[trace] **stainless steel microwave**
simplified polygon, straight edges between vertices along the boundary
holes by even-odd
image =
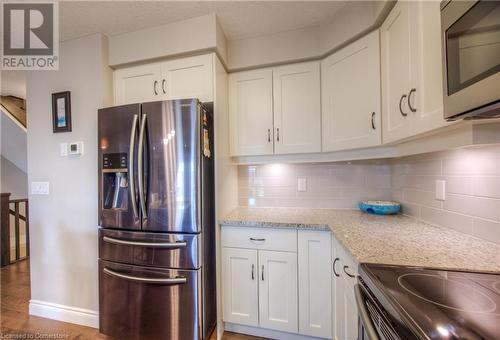
[[[441,2],[441,18],[443,49],[444,97],[444,118],[450,120],[500,117],[500,1],[465,1],[449,0]]]

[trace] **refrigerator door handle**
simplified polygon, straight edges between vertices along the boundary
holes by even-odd
[[[138,246],[144,247],[161,248],[182,248],[187,246],[187,243],[182,241],[172,242],[144,242],[130,241],[113,238],[107,236],[103,236],[103,241],[110,243],[121,245]]]
[[[138,115],[134,114],[131,132],[130,134],[129,155],[129,165],[128,163],[129,171],[129,189],[132,200],[132,208],[135,218],[139,218],[138,213],[136,197],[135,188],[135,180],[134,165],[135,147],[135,143],[136,131],[137,127]]]
[[[143,161],[143,156],[144,136],[147,116],[148,115],[144,114],[142,119],[140,131],[139,135],[138,156],[138,176],[139,196],[141,207],[142,214],[143,218],[147,218],[146,208],[146,204],[144,194]]]
[[[103,272],[111,276],[128,280],[133,281],[144,283],[163,284],[183,284],[187,283],[187,277],[161,278],[149,278],[133,276],[120,273],[114,271],[104,267]]]

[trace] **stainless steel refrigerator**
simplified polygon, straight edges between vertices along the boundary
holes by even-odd
[[[120,339],[201,339],[209,336],[216,322],[214,176],[213,120],[211,105],[201,104],[196,98],[125,105],[98,110],[99,180],[99,315],[101,332]]]

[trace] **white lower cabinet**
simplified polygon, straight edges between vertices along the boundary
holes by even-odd
[[[222,274],[223,320],[228,323],[244,326],[260,327],[262,332],[261,336],[287,338],[286,332],[322,338],[331,338],[332,331],[331,322],[331,304],[324,301],[331,301],[331,237],[328,231],[306,231],[290,229],[273,229],[224,226],[222,230]],[[284,332],[281,336],[275,331]]]
[[[259,286],[259,312],[260,326],[265,328],[295,333],[298,331],[298,315],[297,292],[297,253],[269,251],[259,251],[259,265],[260,269]]]
[[[358,316],[354,292],[354,286],[356,282],[357,270],[357,265],[336,239],[332,236],[333,256],[333,274],[334,278],[332,288],[333,302],[334,314],[333,312],[334,340],[356,340],[358,337]]]
[[[331,273],[331,233],[322,231],[298,231],[298,265],[299,273],[298,277],[299,287],[299,331],[301,334],[324,338],[331,338],[332,332],[332,305],[324,301],[331,301],[332,284]]]
[[[257,269],[257,250],[233,248],[223,248],[223,270],[224,274],[223,278],[224,292],[224,321],[231,322],[254,326],[258,326],[258,292]]]

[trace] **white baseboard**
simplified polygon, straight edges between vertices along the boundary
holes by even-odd
[[[99,328],[99,313],[96,311],[53,303],[37,300],[30,300],[29,307],[29,314],[35,316],[51,319],[72,323],[95,328]]]
[[[307,336],[299,334],[283,332],[256,327],[241,325],[225,322],[224,324],[224,328],[226,331],[243,334],[273,339],[286,340],[323,340],[320,338]]]

